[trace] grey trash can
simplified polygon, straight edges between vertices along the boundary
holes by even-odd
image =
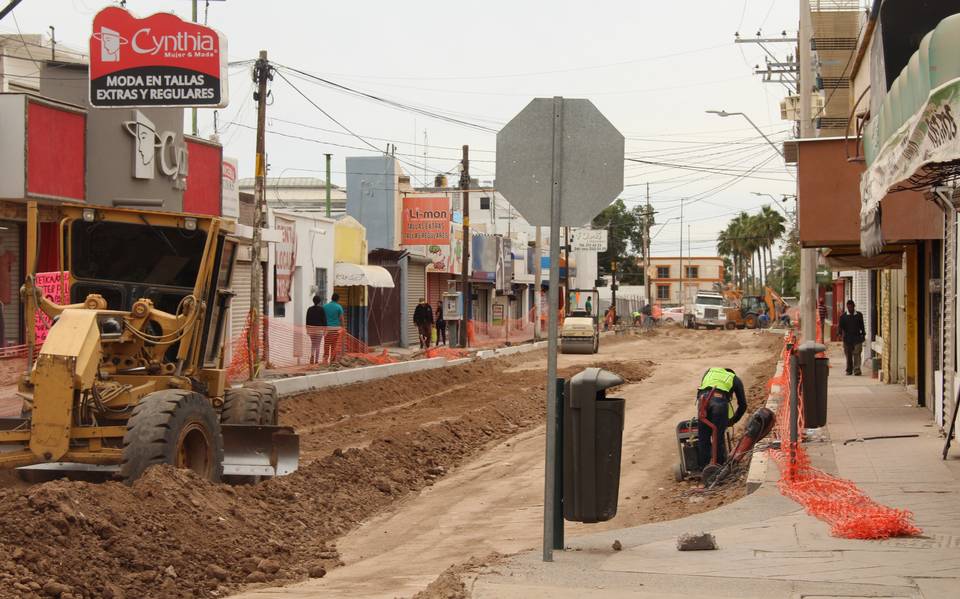
[[[566,381],[563,427],[563,513],[566,520],[590,523],[606,521],[614,517],[617,511],[624,416],[624,399],[606,397],[606,390],[625,383],[619,375],[596,368],[588,368]]]

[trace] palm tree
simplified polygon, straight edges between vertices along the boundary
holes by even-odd
[[[769,255],[769,260],[767,263],[771,268],[773,264],[772,247],[782,236],[786,232],[784,216],[774,209],[769,205],[764,205],[758,215],[761,225],[761,236],[764,241],[764,248]]]

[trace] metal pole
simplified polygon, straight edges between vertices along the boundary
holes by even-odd
[[[260,364],[260,350],[259,335],[261,328],[261,298],[262,268],[261,259],[262,229],[264,225],[265,209],[265,180],[266,170],[265,147],[265,129],[267,98],[267,86],[271,70],[266,51],[260,51],[259,58],[254,68],[254,75],[258,88],[255,98],[258,110],[257,119],[255,177],[255,203],[253,241],[251,255],[251,281],[250,326],[248,343],[249,365],[249,375],[251,380],[255,378]]]
[[[468,344],[467,333],[468,325],[471,314],[472,304],[468,274],[469,274],[470,252],[471,246],[469,212],[470,212],[469,189],[470,185],[469,166],[469,145],[462,145],[462,169],[460,183],[463,218],[463,245],[461,275],[461,284],[463,303],[462,326],[460,332],[460,348],[466,348]]]
[[[649,279],[650,261],[650,231],[652,224],[652,209],[650,205],[650,197],[649,182],[646,185],[646,208],[644,218],[643,254],[644,268],[644,280],[646,300],[648,305],[652,304],[652,286]]]
[[[679,251],[680,261],[679,298],[679,303],[681,308],[685,308],[683,296],[684,288],[683,256],[683,212],[684,198],[680,198],[680,246]],[[686,316],[684,315],[684,321]]]
[[[563,550],[565,545],[564,530],[563,497],[563,443],[564,413],[562,408],[565,395],[565,380],[559,377],[555,382],[557,396],[555,405],[556,413],[556,436],[555,449],[556,461],[554,470],[555,474],[554,488],[555,496],[555,509],[553,521],[554,534],[552,547],[556,550]]]
[[[536,225],[535,234],[534,259],[535,281],[535,291],[534,295],[535,309],[535,317],[534,340],[540,340],[542,336],[541,328],[542,312],[542,303],[541,299],[542,289],[542,228]]]
[[[331,218],[331,160],[332,154],[325,154],[326,177],[325,186],[325,214],[327,218]]]
[[[546,386],[548,395],[547,402],[545,467],[543,561],[549,562],[553,561],[554,532],[553,527],[557,500],[554,483],[556,463],[556,412],[557,390],[556,386],[557,370],[558,336],[560,232],[561,220],[561,184],[563,125],[563,97],[556,96],[553,103],[553,142],[550,241],[550,254],[547,374]]]
[[[790,361],[789,365],[790,371],[789,382],[790,388],[789,403],[789,427],[790,441],[789,453],[791,465],[790,472],[792,477],[794,467],[796,463],[796,452],[799,440],[799,408],[798,385],[800,368],[797,354],[793,351],[790,356]]]
[[[197,137],[198,133],[198,123],[197,108],[192,108],[192,135]],[[198,21],[198,0],[192,0],[192,21],[196,24]]]

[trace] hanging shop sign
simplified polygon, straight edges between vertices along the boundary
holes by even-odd
[[[280,232],[281,241],[275,245],[275,302],[284,303],[291,301],[291,286],[296,263],[296,225],[294,221],[276,218],[274,227]]]
[[[449,197],[427,197],[409,196],[403,198],[401,245],[450,245],[450,232],[451,214]]]
[[[234,158],[224,157],[222,160],[222,176],[221,215],[226,218],[237,220],[239,219],[239,197],[238,174],[238,161]]]
[[[159,13],[140,20],[122,8],[111,6],[100,11],[94,18],[89,50],[90,62],[90,103],[97,107],[224,107],[228,104],[227,47],[225,36],[214,29],[182,20],[173,14]]]

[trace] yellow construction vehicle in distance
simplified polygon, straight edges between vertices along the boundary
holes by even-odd
[[[739,289],[727,288],[719,289],[727,302],[725,328],[730,330],[738,328],[757,329],[760,325],[760,314],[766,312],[770,322],[778,322],[788,310],[787,302],[770,287],[764,287],[764,295],[745,295]]]
[[[42,471],[99,473],[133,481],[152,465],[163,463],[190,469],[212,482],[225,476],[240,482],[289,473],[298,467],[299,440],[291,428],[278,426],[276,389],[264,382],[237,389],[228,386],[222,353],[231,278],[237,245],[227,223],[217,218],[161,212],[67,205],[44,207],[45,220],[59,222],[61,272],[68,272],[70,301],[61,306],[44,297],[33,283],[37,265],[39,211],[35,202],[27,205],[26,283],[22,286],[28,342],[34,339],[35,310],[39,309],[54,321],[38,353],[29,342],[28,369],[18,389],[25,402],[21,418],[0,420],[0,467]]]

